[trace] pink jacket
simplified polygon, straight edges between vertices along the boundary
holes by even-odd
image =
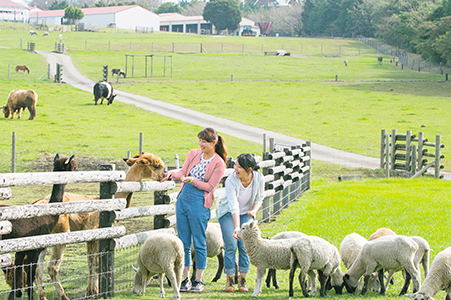
[[[205,182],[195,179],[193,180],[192,184],[200,190],[204,191],[204,208],[211,208],[215,199],[214,194],[216,187],[219,183],[223,176],[225,169],[225,164],[223,159],[217,154],[216,154],[210,163],[207,164],[206,169],[205,178]],[[179,171],[175,172],[171,172],[170,177],[179,181],[182,176],[189,176],[190,171],[194,166],[200,162],[200,157],[202,153],[201,149],[193,149],[187,154],[186,158],[182,167]],[[181,188],[179,194],[182,190],[184,185],[182,182]]]

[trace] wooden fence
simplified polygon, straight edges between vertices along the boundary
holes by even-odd
[[[127,255],[133,259],[120,268],[116,267],[115,254],[124,249],[132,247],[136,248],[151,235],[161,231],[174,234],[176,196],[178,192],[167,193],[177,187],[174,181],[168,181],[163,183],[151,181],[139,182],[124,182],[125,176],[124,171],[88,171],[84,172],[68,172],[12,173],[0,174],[0,189],[10,196],[9,187],[16,186],[54,184],[89,183],[100,182],[100,200],[36,205],[0,207],[1,234],[7,234],[11,228],[10,220],[38,216],[100,211],[100,228],[96,229],[0,241],[0,261],[2,266],[9,266],[12,260],[10,253],[14,252],[66,244],[80,243],[88,241],[99,240],[99,295],[105,298],[113,297],[115,291],[130,287],[132,280],[132,274],[116,285],[115,276],[119,277],[119,270],[132,270],[131,264],[136,263],[137,251],[132,255]],[[264,152],[258,163],[265,177],[265,199],[257,217],[260,222],[266,222],[291,202],[295,200],[305,191],[310,188],[311,172],[311,150],[309,142],[304,145],[291,147],[275,145],[271,138],[270,152]],[[114,194],[119,192],[154,192],[154,205],[142,207],[125,208],[125,199],[114,199]],[[154,216],[154,230],[126,235],[125,226],[113,226],[114,221]],[[217,188],[217,196],[225,193],[225,188]],[[227,168],[225,177],[232,173],[233,169]],[[63,285],[72,280],[64,278]],[[84,299],[79,295],[70,299]],[[6,289],[0,295],[10,292]]]
[[[384,130],[381,130],[381,148],[380,167],[385,170],[386,177],[390,177],[390,173],[414,178],[423,175],[427,174],[428,169],[433,168],[434,178],[443,178],[439,171],[444,168],[440,161],[445,157],[441,153],[441,149],[445,147],[441,142],[440,134],[435,136],[435,143],[429,142],[424,136],[424,132],[419,132],[418,137],[409,130],[404,134],[398,134],[396,130],[392,130],[391,135]]]

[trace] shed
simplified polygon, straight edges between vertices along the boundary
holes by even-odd
[[[25,6],[10,0],[0,0],[0,21],[19,22],[25,23],[28,22],[29,15],[29,11],[27,7]]]

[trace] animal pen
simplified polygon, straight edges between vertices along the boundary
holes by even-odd
[[[145,62],[144,63],[144,77],[148,77],[148,58],[150,57],[151,62],[150,63],[150,77],[154,77],[154,57],[162,57],[163,59],[163,77],[166,77],[166,59],[168,58],[170,61],[170,77],[172,77],[172,69],[173,71],[172,62],[172,55],[167,55],[145,54],[125,54],[125,73],[129,74],[128,69],[128,57],[131,57],[131,76],[129,77],[134,77],[135,63],[135,57],[144,57]]]
[[[68,250],[62,263],[60,273],[61,283],[69,300],[86,299],[85,291],[87,279],[86,255],[75,247],[83,242],[99,240],[99,248],[97,258],[99,262],[98,276],[99,290],[98,297],[108,298],[113,297],[115,292],[123,290],[131,290],[134,272],[132,266],[136,261],[140,246],[149,236],[161,231],[174,234],[176,197],[178,193],[175,181],[157,182],[153,181],[133,182],[124,182],[125,176],[124,171],[115,171],[114,165],[103,165],[104,171],[13,173],[0,174],[0,186],[6,198],[11,197],[9,187],[19,186],[53,184],[100,183],[100,200],[33,205],[0,207],[0,216],[2,234],[7,233],[10,228],[9,220],[45,215],[56,215],[96,211],[100,212],[99,228],[95,229],[0,241],[0,260],[3,268],[10,266],[12,259],[10,253],[26,250],[68,244]],[[276,145],[271,138],[267,152],[266,137],[265,138],[263,157],[256,158],[265,178],[264,202],[256,217],[259,222],[268,222],[275,215],[310,188],[311,176],[311,149],[310,142],[297,146]],[[154,192],[154,205],[126,208],[126,199],[114,199],[114,193]],[[153,230],[127,234],[124,224],[143,217],[153,217]],[[52,282],[45,280],[43,284],[45,288],[47,299],[59,299]],[[0,297],[7,299],[9,288],[3,280],[0,284]],[[225,187],[218,187],[215,197],[225,196]],[[225,172],[222,184],[227,176],[234,172],[230,165]],[[214,210],[212,210],[212,219],[214,219]]]
[[[413,178],[422,175],[427,175],[428,169],[433,168],[433,176],[436,178],[443,178],[439,171],[444,168],[440,161],[445,157],[441,153],[441,149],[444,148],[444,144],[442,144],[440,135],[436,135],[435,139],[435,143],[429,142],[424,136],[424,132],[419,132],[418,137],[409,130],[404,134],[399,134],[396,130],[392,130],[391,135],[384,130],[381,130],[381,146],[380,167],[385,170],[386,177],[390,177],[390,173]]]

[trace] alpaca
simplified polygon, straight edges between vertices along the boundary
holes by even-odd
[[[8,297],[9,300],[22,296],[22,292],[19,288],[23,287],[22,277],[23,269],[25,269],[27,290],[29,300],[33,300],[33,284],[35,277],[38,257],[46,248],[41,248],[32,250],[16,252],[15,259],[14,279],[12,283],[12,289]],[[2,236],[1,240],[11,239],[48,234],[52,232],[58,220],[59,216],[42,216],[23,219],[11,220],[12,228],[11,233]],[[54,159],[54,172],[61,171],[74,171],[77,166],[77,162],[73,159],[74,155],[69,158],[61,157],[57,154]],[[53,203],[62,202],[65,188],[65,184],[54,184],[50,198],[49,203]]]
[[[145,178],[149,178],[156,181],[160,181],[164,176],[164,163],[160,158],[150,153],[143,152],[141,155],[136,155],[132,158],[126,158],[122,159],[131,167],[126,174],[125,181],[140,181]],[[90,212],[88,213],[82,213],[65,215],[61,215],[57,225],[52,233],[56,233],[94,229],[98,228],[99,224],[99,212]],[[89,278],[87,290],[86,292],[88,296],[94,296],[98,294],[98,269],[99,265],[98,258],[98,241],[87,242],[88,266]],[[48,271],[60,299],[68,300],[59,279],[59,270],[66,245],[52,246],[51,257],[48,267]],[[93,200],[99,199],[99,196],[91,196],[68,193],[65,192],[63,202]],[[45,293],[43,285],[43,263],[38,265],[39,269],[36,278],[38,289],[37,293],[40,299],[45,299]],[[126,198],[127,202],[126,208],[130,207],[131,199],[133,193],[119,193],[114,196],[117,198]],[[37,204],[46,203],[49,198],[48,196],[33,202]],[[45,258],[40,256],[40,261]]]
[[[24,74],[26,70],[29,75],[30,71],[30,68],[28,66],[24,65],[17,65],[15,68],[16,73],[20,70],[21,72],[22,70]]]

